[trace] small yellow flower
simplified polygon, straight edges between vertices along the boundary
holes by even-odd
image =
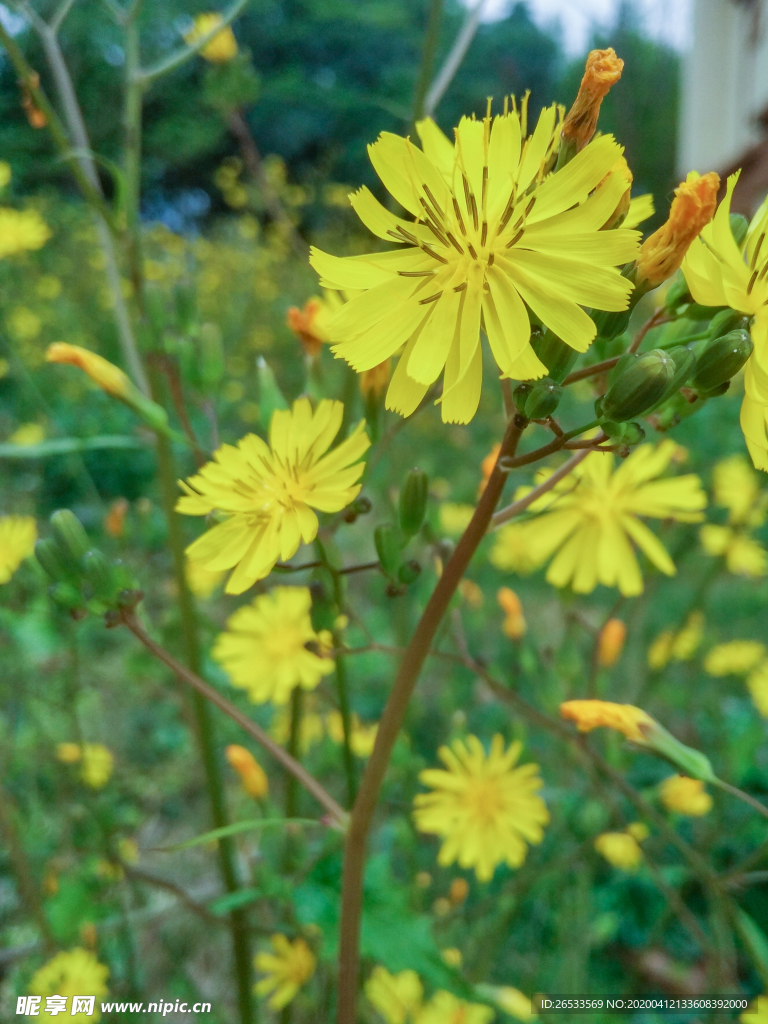
[[[376,966],[364,987],[365,994],[368,1000],[383,1018],[386,1024],[412,1024],[421,1007],[423,996],[423,987],[417,974],[412,970],[405,970],[395,975],[390,974],[383,966]]]
[[[641,842],[648,838],[650,833],[648,827],[642,822],[634,822],[627,825],[626,832],[634,838],[637,842]]]
[[[242,746],[235,744],[230,744],[225,749],[225,755],[229,764],[239,775],[243,788],[248,795],[256,799],[262,799],[267,796],[269,788],[267,776],[263,769],[251,752]]]
[[[472,504],[443,502],[439,507],[438,513],[441,532],[450,536],[457,536],[463,533],[473,516],[475,508]]]
[[[761,642],[749,640],[734,640],[714,647],[708,652],[704,660],[704,668],[707,673],[713,676],[738,675],[744,675],[756,666],[764,657],[766,653],[766,648]]]
[[[441,950],[441,957],[446,964],[451,967],[460,968],[463,962],[463,958],[460,950],[454,946]]]
[[[267,1003],[271,1009],[280,1010],[293,1000],[301,987],[312,978],[316,965],[316,958],[303,938],[297,938],[292,942],[283,934],[274,934],[271,939],[273,953],[263,952],[256,955],[254,962],[256,969],[267,976],[256,984],[255,989],[259,995],[271,995]]]
[[[23,251],[38,250],[50,239],[52,232],[37,211],[30,209],[22,211],[4,207],[0,207],[0,258],[18,254]]]
[[[469,579],[463,578],[459,584],[458,591],[461,597],[471,609],[477,609],[481,608],[484,602],[484,597],[483,592],[479,585]]]
[[[700,539],[705,552],[715,557],[723,557],[729,572],[749,578],[759,578],[765,575],[768,570],[768,554],[760,543],[742,531],[738,531],[729,526],[713,524],[707,524],[700,529]]]
[[[613,866],[628,872],[634,871],[641,864],[643,857],[642,851],[636,839],[627,832],[610,832],[599,835],[594,842],[595,849]]]
[[[459,905],[465,901],[469,893],[469,885],[465,878],[458,877],[453,879],[449,888],[449,896],[450,902],[454,905]]]
[[[227,573],[223,570],[211,571],[199,561],[187,557],[185,561],[185,574],[188,586],[194,595],[202,600],[210,598],[224,580]]]
[[[219,635],[213,647],[212,656],[226,671],[234,686],[245,689],[253,703],[271,702],[285,705],[296,685],[310,691],[318,685],[322,677],[333,671],[333,661],[308,649],[308,644],[319,645],[324,638],[316,633],[312,626],[310,612],[312,598],[308,588],[279,586],[255,598],[253,602],[238,609],[227,621],[227,630]]]
[[[702,176],[691,170],[684,182],[677,186],[667,221],[642,244],[637,261],[637,281],[652,288],[657,286],[670,277],[679,269],[691,244],[714,216],[720,180],[716,172],[710,172]]]
[[[73,1015],[69,1013],[66,1017],[67,1022],[80,1022],[80,1024],[93,1024],[100,1019],[100,998],[108,993],[106,982],[109,975],[109,969],[98,961],[94,954],[80,947],[76,947],[68,951],[62,951],[35,972],[29,984],[29,994],[43,996],[42,1006],[38,1015],[40,1020],[60,1021],[59,1015],[45,1011],[45,997],[53,995],[64,996],[67,1000],[68,1006],[71,1010],[71,997],[78,995],[92,995],[96,997],[94,1013],[79,1012]]]
[[[212,63],[227,63],[237,55],[238,49],[237,43],[231,27],[227,25],[214,35],[208,43],[201,49],[200,53],[203,58]],[[188,45],[194,45],[202,38],[215,30],[224,21],[219,13],[204,13],[195,16],[193,28],[183,36]]]
[[[614,84],[620,80],[624,64],[611,47],[605,50],[592,50],[587,56],[585,72],[581,82],[578,94],[563,123],[562,137],[565,142],[573,142],[578,152],[592,139],[595,132],[602,101]]]
[[[659,793],[662,802],[667,810],[680,814],[692,816],[702,816],[708,814],[712,807],[712,798],[706,790],[702,781],[677,774],[669,777],[660,784]]]
[[[437,992],[416,1016],[414,1024],[490,1024],[496,1014],[492,1008],[482,1004],[472,1003],[459,999],[449,992],[441,990]]]
[[[378,723],[362,724],[357,714],[353,712],[350,718],[351,731],[350,736],[350,746],[355,756],[362,758],[369,757],[373,749],[378,729]],[[343,720],[340,712],[332,711],[326,717],[326,728],[331,739],[337,743],[343,742]]]
[[[599,665],[603,667],[611,667],[620,659],[627,633],[626,625],[621,619],[611,618],[605,624],[600,632],[598,639],[598,651],[597,660]]]
[[[672,660],[684,661],[691,659],[700,646],[704,633],[704,618],[703,613],[696,611],[691,613],[685,625],[677,632],[670,630],[663,631],[654,640],[649,648],[647,658],[649,667],[655,671],[660,671]]]
[[[463,868],[474,868],[479,881],[489,881],[500,862],[516,869],[525,861],[528,844],[539,844],[543,838],[543,827],[550,820],[547,808],[537,791],[543,786],[537,765],[529,763],[513,769],[523,747],[518,741],[505,750],[501,735],[494,736],[488,755],[476,736],[471,735],[464,741],[456,739],[450,748],[442,746],[438,753],[448,770],[428,769],[419,774],[420,781],[434,791],[414,797],[414,820],[419,831],[438,835],[444,839],[437,861],[444,866],[457,862]]]
[[[598,700],[572,700],[560,704],[561,717],[575,722],[579,731],[585,733],[599,727],[608,727],[621,733],[630,741],[641,744],[645,742],[646,734],[656,723],[645,711],[629,704],[620,704]]]
[[[505,613],[505,618],[502,624],[502,632],[511,639],[518,640],[525,635],[527,626],[521,602],[517,594],[508,587],[502,587],[497,592],[497,600],[499,605]]]
[[[128,377],[121,369],[99,355],[82,347],[62,342],[56,342],[48,347],[46,358],[48,362],[63,363],[78,366],[103,390],[114,397],[126,402],[136,389]]]
[[[751,527],[760,526],[765,521],[768,508],[768,496],[761,490],[759,477],[742,455],[735,455],[716,463],[713,474],[713,489],[715,504],[728,509],[728,522],[733,525],[745,524]]]
[[[45,439],[45,430],[43,426],[34,422],[21,424],[8,439],[8,443],[24,446],[31,446],[39,444]]]
[[[85,743],[82,747],[81,754],[81,779],[85,784],[94,789],[101,789],[106,785],[112,774],[114,763],[114,759],[110,750],[102,744]]]
[[[34,517],[9,515],[0,517],[0,584],[8,582],[24,560],[33,553],[37,537],[36,523]]]
[[[243,437],[236,447],[224,444],[204,467],[187,482],[179,482],[186,495],[177,502],[177,510],[184,514],[205,516],[215,510],[228,514],[226,520],[211,528],[186,549],[189,558],[200,561],[210,572],[234,568],[225,588],[227,593],[239,594],[270,573],[278,559],[291,559],[302,542],[309,543],[315,539],[319,525],[315,510],[338,513],[360,493],[364,463],[358,461],[370,445],[362,420],[346,440],[327,453],[342,424],[343,403],[324,399],[313,412],[308,398],[299,398],[289,410],[276,410],[270,424],[269,445],[252,433]]]
[[[746,684],[756,708],[763,718],[768,718],[768,661],[763,661],[754,669],[750,673],[746,680]]]

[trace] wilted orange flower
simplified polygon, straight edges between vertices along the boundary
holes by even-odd
[[[560,704],[560,711],[563,718],[574,721],[580,732],[589,732],[598,727],[607,727],[622,733],[630,741],[641,743],[645,741],[645,732],[656,725],[653,719],[643,710],[628,704],[621,704],[596,700],[571,700]]]
[[[323,300],[317,297],[313,297],[307,300],[302,310],[295,306],[290,307],[286,314],[286,323],[301,343],[307,356],[312,360],[318,357],[324,343],[329,341],[329,337],[324,328],[323,320],[327,318],[328,311]]]
[[[653,288],[669,278],[678,270],[689,247],[702,230],[713,218],[716,207],[716,199],[720,184],[720,178],[716,172],[710,172],[702,176],[693,170],[675,190],[675,196],[671,205],[668,220],[642,244],[637,261],[637,284],[644,283]]]
[[[511,639],[518,640],[524,636],[527,626],[523,611],[522,604],[517,594],[511,588],[503,587],[497,591],[497,600],[499,605],[505,613],[505,618],[502,624],[502,632]]]
[[[622,652],[627,632],[625,623],[621,619],[612,618],[606,622],[601,631],[598,640],[598,664],[603,667],[610,667],[617,662]]]
[[[225,755],[230,766],[236,771],[240,778],[245,792],[250,796],[256,799],[262,799],[267,795],[269,787],[266,773],[250,751],[238,744],[229,744],[225,750]]]
[[[611,47],[605,50],[592,50],[587,57],[586,66],[577,97],[565,118],[562,130],[562,140],[575,143],[577,151],[583,149],[594,135],[602,101],[613,85],[620,79],[624,64]]]

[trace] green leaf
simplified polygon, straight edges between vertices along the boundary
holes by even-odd
[[[751,960],[764,985],[768,988],[768,938],[753,918],[740,908],[736,908],[734,916],[734,922],[736,929]]]
[[[181,843],[165,847],[155,848],[160,852],[174,852],[211,842],[242,832],[272,827],[280,827],[288,824],[295,825],[323,825],[318,819],[298,818],[275,818],[271,819],[254,819],[237,822],[212,830]]]
[[[263,889],[255,887],[251,887],[227,894],[214,901],[209,907],[210,912],[216,915],[223,916],[231,911],[248,905],[254,902],[259,898],[265,895]]]

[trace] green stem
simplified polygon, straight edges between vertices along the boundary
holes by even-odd
[[[444,5],[444,0],[431,0],[430,4],[427,24],[425,32],[420,70],[414,93],[413,110],[413,121],[416,122],[423,117],[425,100],[432,78]]]
[[[768,808],[749,794],[738,788],[720,779],[713,779],[712,784],[729,793],[747,804],[760,815],[768,820]]]
[[[485,534],[504,487],[507,475],[500,466],[500,460],[513,456],[527,421],[516,414],[508,424],[496,464],[468,526],[449,559],[420,619],[405,652],[379,725],[374,749],[368,761],[351,817],[345,847],[341,907],[337,1024],[356,1024],[359,962],[359,939],[362,908],[362,894],[367,838],[393,748],[405,717],[409,702],[434,637],[455,592],[477,548]]]
[[[138,19],[134,17],[126,24],[124,45],[126,70],[123,113],[124,147],[123,164],[126,219],[126,233],[129,269],[135,299],[140,316],[144,317],[143,276],[140,231],[140,214],[143,98],[144,86],[135,73],[140,64],[140,40]]]

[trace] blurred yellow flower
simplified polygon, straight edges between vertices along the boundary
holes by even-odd
[[[79,367],[101,388],[109,394],[124,401],[136,389],[128,377],[121,369],[99,355],[82,347],[62,342],[57,342],[50,345],[46,353],[46,360],[50,362],[63,363]]]
[[[329,643],[330,637],[315,632],[310,619],[311,595],[307,587],[277,586],[267,593],[256,597],[251,604],[240,607],[227,621],[226,631],[218,635],[211,655],[226,671],[234,686],[245,689],[253,703],[272,702],[279,705],[287,702],[294,687],[299,686],[307,690],[315,689],[323,676],[333,671],[334,661],[307,648],[310,643],[322,650],[323,644]]]
[[[340,259],[313,248],[309,257],[325,288],[364,289],[330,320],[335,352],[359,372],[370,369],[405,346],[387,392],[386,406],[407,417],[416,409],[432,384],[444,373],[441,407],[443,422],[470,422],[478,407],[482,384],[481,323],[502,376],[520,379],[539,377],[548,372],[530,346],[530,323],[526,305],[569,346],[583,353],[589,346],[597,330],[581,306],[623,311],[633,286],[615,268],[636,258],[638,234],[623,228],[603,233],[599,231],[626,190],[626,181],[611,173],[622,151],[611,135],[595,139],[562,169],[548,174],[558,144],[561,112],[555,104],[542,110],[535,131],[527,139],[527,101],[495,117],[462,118],[455,132],[455,146],[429,118],[416,125],[423,149],[402,137],[386,132],[369,148],[370,160],[388,192],[417,220],[408,222],[382,206],[365,186],[349,198],[365,227],[382,239],[406,245],[406,249]],[[607,174],[611,181],[596,190]]]
[[[503,862],[515,869],[525,861],[528,844],[539,844],[543,838],[543,827],[550,820],[547,808],[537,791],[543,786],[537,765],[530,763],[514,768],[523,746],[517,741],[506,750],[501,735],[494,736],[488,755],[477,737],[471,734],[466,741],[456,739],[450,747],[442,746],[438,754],[448,769],[426,769],[419,774],[420,781],[434,791],[414,797],[414,821],[419,831],[439,835],[444,841],[438,856],[438,863],[444,866],[457,862],[463,868],[473,868],[480,881],[490,881],[497,866]]]
[[[421,1007],[423,995],[423,987],[417,974],[412,970],[405,970],[392,976],[383,966],[376,966],[364,986],[365,995],[387,1024],[412,1024]]]
[[[443,502],[439,505],[438,513],[441,532],[450,536],[457,536],[463,533],[473,516],[475,508],[472,504]]]
[[[32,422],[28,422],[20,425],[8,439],[8,443],[24,446],[31,446],[39,444],[45,439],[45,430],[43,426],[38,423]]]
[[[315,711],[313,699],[311,693],[304,705],[299,728],[298,743],[299,751],[303,757],[317,742],[322,740],[326,731],[324,717]],[[270,733],[280,744],[285,745],[289,742],[291,725],[291,712],[289,707],[283,706],[276,709],[270,727]]]
[[[496,986],[484,985],[481,990],[486,994],[506,1013],[520,1021],[525,1022],[537,1018],[532,1008],[532,1000],[518,989],[511,986]]]
[[[504,635],[514,640],[519,640],[525,635],[527,626],[521,602],[517,594],[508,587],[502,587],[497,592],[497,602],[504,612],[505,616],[501,628]]]
[[[228,762],[240,778],[244,791],[250,796],[256,799],[262,799],[267,796],[269,788],[268,778],[264,770],[250,751],[238,744],[230,744],[225,749],[225,755]]]
[[[649,667],[655,671],[661,670],[672,660],[682,661],[691,659],[700,646],[704,633],[704,614],[698,611],[693,611],[689,616],[685,624],[679,631],[665,630],[656,637],[649,648],[647,658]]]
[[[637,842],[641,842],[648,838],[650,833],[648,827],[642,822],[634,822],[627,825],[626,832],[634,838]]]
[[[63,763],[68,764],[77,763],[81,757],[81,749],[79,744],[69,742],[57,743],[56,752],[57,759]]]
[[[469,893],[469,883],[462,877],[456,877],[451,882],[449,889],[449,900],[454,906],[459,905],[465,901]]]
[[[5,207],[0,207],[0,259],[9,256],[25,251],[40,249],[50,238],[52,234],[51,230],[36,210],[30,209],[20,211]]]
[[[708,814],[712,807],[712,798],[706,790],[703,781],[677,774],[669,777],[662,782],[659,787],[660,799],[667,810],[680,814],[691,816],[702,816]]]
[[[446,991],[437,992],[415,1017],[414,1024],[490,1024],[495,1015],[495,1011],[490,1007],[482,1004],[468,1002],[458,998]]]
[[[202,57],[212,63],[227,63],[237,55],[238,47],[231,26],[227,25],[217,32],[200,51]],[[191,46],[197,44],[199,40],[215,30],[224,21],[219,13],[204,13],[197,15],[194,19],[193,28],[184,35],[185,42]]]
[[[350,746],[356,757],[365,758],[369,757],[373,749],[378,729],[378,723],[362,724],[357,714],[353,712],[350,717]],[[329,737],[336,743],[343,743],[343,720],[340,712],[333,711],[326,715],[326,725]]]
[[[623,650],[627,630],[626,625],[621,619],[611,618],[605,624],[598,635],[597,662],[602,667],[611,667],[618,661]]]
[[[37,532],[35,518],[30,516],[0,515],[0,584],[8,582],[19,567],[24,559],[33,554],[37,537]]]
[[[459,583],[458,592],[462,598],[470,608],[475,609],[481,608],[484,602],[484,597],[482,589],[475,582],[465,578]]]
[[[38,1016],[40,1020],[59,1021],[58,1013],[45,1011],[45,997],[56,995],[66,997],[69,1011],[72,1007],[71,996],[91,995],[96,997],[93,1013],[79,1012],[75,1014],[68,1012],[66,1022],[93,1024],[101,1018],[100,999],[108,993],[107,982],[110,970],[98,961],[94,954],[80,947],[76,947],[68,951],[62,951],[35,972],[30,981],[28,989],[29,993],[43,997],[42,1004]]]
[[[540,565],[558,551],[548,570],[546,580],[559,588],[570,584],[576,593],[589,593],[599,584],[618,587],[625,596],[637,595],[643,591],[643,580],[631,541],[635,543],[659,571],[673,576],[677,568],[662,544],[641,520],[640,516],[691,522],[700,521],[707,501],[698,477],[693,474],[667,479],[656,479],[670,466],[675,450],[674,442],[664,441],[657,445],[640,445],[615,471],[613,454],[593,452],[552,491],[532,503],[529,511],[540,514],[520,523],[510,523],[500,529],[489,559],[500,569],[515,568],[519,551],[531,562]]]
[[[81,779],[85,784],[94,789],[101,789],[106,785],[113,772],[114,759],[110,750],[102,744],[84,743],[81,749]]]
[[[223,581],[226,574],[225,570],[212,571],[199,561],[187,556],[185,562],[185,574],[188,586],[194,595],[202,600],[209,598],[218,588]]]
[[[621,733],[629,740],[638,743],[644,743],[646,731],[655,725],[654,720],[644,711],[632,705],[607,702],[600,700],[572,700],[560,704],[561,717],[575,722],[580,732],[589,732],[598,727],[608,727]]]
[[[449,947],[441,951],[441,955],[444,962],[449,966],[457,968],[461,967],[463,960],[461,952],[457,947]]]
[[[719,677],[731,674],[740,675],[746,674],[758,664],[764,657],[766,653],[765,645],[757,641],[747,640],[734,640],[713,647],[707,654],[704,660],[704,669],[710,675]]]
[[[753,538],[728,526],[707,524],[700,529],[700,540],[705,551],[710,555],[724,558],[729,572],[749,578],[759,578],[765,575],[768,570],[768,554],[761,544]]]
[[[270,573],[278,559],[291,559],[302,542],[309,543],[315,538],[319,524],[315,510],[337,513],[359,495],[364,464],[358,461],[370,445],[363,420],[332,452],[325,454],[338,433],[343,419],[343,403],[324,399],[313,412],[307,397],[295,401],[291,410],[276,410],[271,419],[268,445],[255,434],[247,434],[236,446],[223,445],[203,468],[187,482],[179,482],[186,495],[177,502],[177,510],[184,514],[205,516],[217,509],[229,516],[186,548],[188,557],[201,562],[211,571],[234,568],[225,588],[227,593],[239,594]]]
[[[746,680],[746,684],[756,708],[763,718],[768,718],[768,661],[764,661],[751,671]]]
[[[715,503],[728,509],[728,525],[707,524],[701,528],[700,537],[703,547],[711,556],[724,557],[729,572],[751,578],[760,578],[768,573],[768,554],[763,546],[751,536],[751,531],[764,523],[768,512],[768,491],[761,491],[758,476],[743,456],[736,455],[717,463],[713,475],[713,488]]]
[[[595,849],[613,866],[629,872],[633,871],[642,863],[643,855],[638,842],[629,832],[608,832],[597,836],[594,842]]]
[[[272,953],[262,952],[257,954],[254,960],[256,970],[267,975],[257,983],[254,990],[260,995],[271,995],[267,1003],[272,1010],[280,1010],[293,1000],[301,987],[312,978],[316,965],[316,958],[303,938],[298,938],[291,942],[285,935],[276,934],[271,937]]]
[[[12,176],[12,170],[10,164],[6,161],[2,160],[0,163],[0,189],[5,188],[10,183]]]

